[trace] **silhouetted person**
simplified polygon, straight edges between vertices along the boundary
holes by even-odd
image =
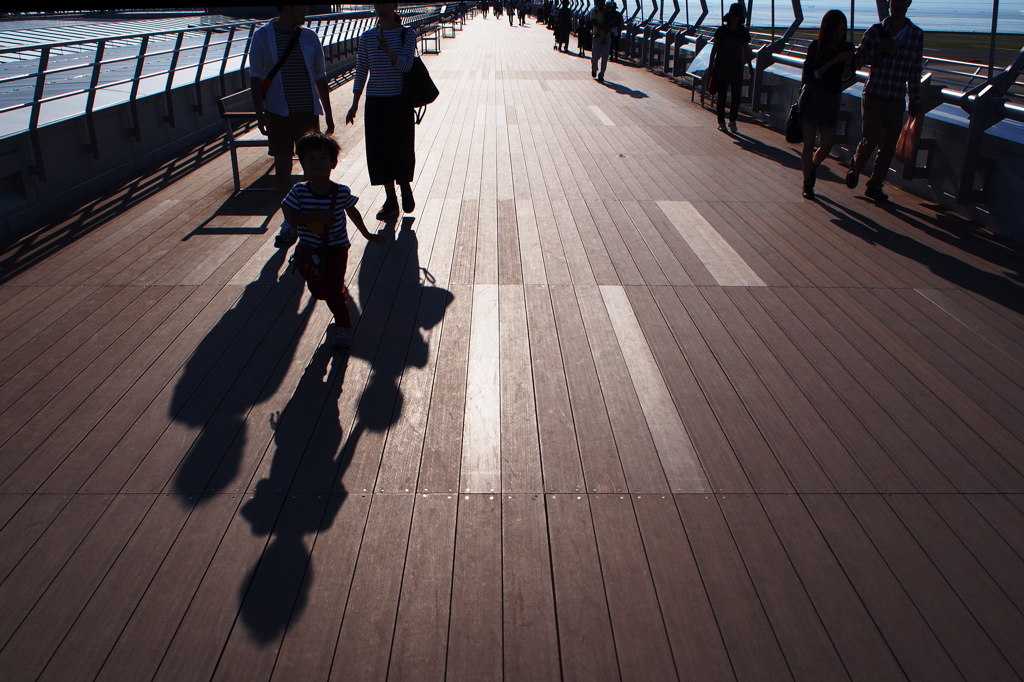
[[[874,150],[878,148],[871,176],[866,185],[865,195],[878,203],[888,200],[883,188],[903,123],[905,100],[909,95],[909,109],[911,117],[917,115],[921,109],[920,86],[923,52],[924,32],[905,16],[912,0],[889,0],[890,16],[866,31],[856,52],[855,61],[857,65],[870,64],[869,75],[862,92],[862,137],[852,161],[845,182],[850,189],[856,188],[860,173]]]
[[[725,17],[724,25],[716,29],[709,65],[718,87],[717,114],[719,130],[726,132],[725,114],[727,90],[731,90],[732,98],[729,120],[729,129],[733,132],[737,132],[737,119],[740,106],[744,63],[748,64],[753,74],[752,56],[749,45],[751,39],[748,29],[744,26],[745,12],[742,3],[733,3]]]
[[[320,131],[319,115],[325,115],[327,135],[333,134],[335,127],[322,45],[316,33],[302,26],[305,20],[305,6],[281,6],[279,16],[255,32],[249,52],[250,88],[259,131],[268,137],[268,155],[273,155],[278,195],[282,198],[290,189],[294,143],[310,131]],[[294,230],[285,222],[275,241],[276,247],[286,248],[296,241]]]
[[[415,167],[415,136],[414,109],[403,95],[404,75],[412,69],[417,39],[415,29],[401,26],[397,3],[376,3],[374,8],[378,18],[377,25],[360,35],[353,86],[353,102],[346,116],[347,125],[354,122],[362,92],[366,88],[366,107],[364,117],[367,167],[372,185],[385,187],[386,200],[376,215],[377,220],[384,221],[398,217],[399,207],[395,185],[400,185],[402,197],[402,211],[409,214],[416,208],[411,186]],[[483,2],[485,17],[487,4]]]
[[[824,14],[817,37],[809,46],[803,70],[802,81],[807,90],[801,111],[804,143],[801,160],[804,180],[802,193],[804,198],[813,200],[817,168],[829,155],[834,142],[843,83],[851,78],[853,71],[854,46],[845,40],[847,21],[845,16],[841,11],[833,9]],[[817,135],[820,145],[815,152],[814,144]]]
[[[370,242],[379,243],[383,241],[383,236],[369,233],[356,206],[358,198],[352,195],[348,187],[331,181],[331,172],[336,168],[340,151],[338,143],[332,138],[314,132],[299,141],[297,151],[306,179],[292,188],[282,205],[286,218],[297,227],[300,243],[296,248],[295,263],[300,275],[305,279],[310,292],[316,299],[325,301],[334,315],[333,332],[333,346],[346,347],[351,344],[352,328],[345,285],[349,247],[346,217],[350,219],[364,237]]]
[[[561,6],[558,10],[556,15],[554,31],[555,35],[555,48],[562,51],[568,52],[568,45],[571,31],[572,19],[572,12],[569,6],[568,0],[562,0]]]

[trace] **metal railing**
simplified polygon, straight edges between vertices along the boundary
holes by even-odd
[[[982,201],[985,193],[974,188],[982,137],[987,129],[1005,119],[1024,123],[1024,47],[1004,70],[998,71],[995,66],[994,37],[987,64],[983,64],[925,55],[923,61],[922,96],[925,113],[941,104],[953,104],[968,113],[966,150],[956,202],[965,205]],[[703,25],[708,13],[707,0],[700,0],[701,14],[692,24],[674,23],[680,9],[678,0],[672,0],[674,9],[668,21],[654,19],[659,13],[662,18],[668,7],[653,0],[653,9],[647,18],[641,18],[643,6],[638,0],[631,2],[635,8],[630,15],[630,0],[622,0],[622,9],[626,24],[622,31],[622,51],[627,58],[692,88],[696,88],[703,69],[691,71],[690,66],[713,37],[715,28]],[[771,33],[751,31],[752,49],[755,53],[755,70],[750,99],[751,107],[756,113],[762,109],[762,84],[765,71],[776,63],[802,69],[810,40],[794,36],[804,18],[799,0],[792,0],[794,21],[781,36]],[[573,0],[574,25],[587,21],[591,0]],[[869,72],[861,70],[850,82],[865,82]],[[995,4],[993,10],[993,34],[995,30]],[[878,2],[880,11],[884,10],[884,3]],[[748,13],[753,0],[747,0]]]
[[[39,129],[48,123],[84,115],[88,137],[84,150],[98,160],[101,150],[93,122],[96,110],[128,102],[131,120],[128,133],[138,141],[143,134],[135,101],[142,97],[162,93],[168,98],[166,124],[175,128],[174,108],[169,105],[172,90],[187,87],[195,88],[193,111],[200,116],[216,103],[204,101],[200,82],[219,77],[221,96],[249,86],[243,76],[253,35],[267,20],[259,20],[191,27],[187,29],[162,31],[34,45],[0,50],[0,137],[28,131],[36,161],[28,170],[45,182],[45,170],[40,163]],[[307,17],[306,26],[316,32],[323,45],[328,68],[352,65],[359,35],[374,24],[373,12],[364,11]],[[416,27],[440,17],[443,5],[403,6],[406,24]],[[227,79],[237,74],[234,90],[228,90]]]

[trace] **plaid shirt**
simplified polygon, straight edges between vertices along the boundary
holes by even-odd
[[[906,38],[887,52],[876,54],[877,47],[884,41],[895,36],[890,26],[890,19],[886,18],[882,23],[871,26],[865,33],[857,50],[855,59],[858,66],[871,64],[869,76],[863,90],[864,95],[887,101],[902,100],[908,93],[911,107],[920,105],[920,85],[922,66],[924,32],[917,26],[908,20],[905,28],[907,32]]]

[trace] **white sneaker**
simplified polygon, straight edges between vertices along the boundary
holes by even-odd
[[[735,121],[731,122],[730,121],[729,127],[730,131],[734,133],[738,132],[738,128],[737,124]]]
[[[279,232],[275,238],[275,248],[288,248],[297,241],[297,229],[287,221],[283,221]]]
[[[336,330],[332,345],[336,348],[346,348],[350,346],[352,342],[353,330],[349,327],[341,327],[336,324],[331,326]]]

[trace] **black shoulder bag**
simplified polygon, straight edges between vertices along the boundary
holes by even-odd
[[[265,96],[269,90],[273,79],[284,65],[294,48],[297,44],[301,34],[301,27],[296,27],[290,40],[286,48],[275,65],[267,75],[261,82],[263,93]]]
[[[440,93],[433,82],[425,65],[419,56],[414,56],[412,68],[404,76],[403,95],[412,107],[417,110],[415,116],[415,123],[419,124],[423,117],[426,105],[433,103]],[[403,47],[407,36],[408,28],[403,26],[401,37]]]

